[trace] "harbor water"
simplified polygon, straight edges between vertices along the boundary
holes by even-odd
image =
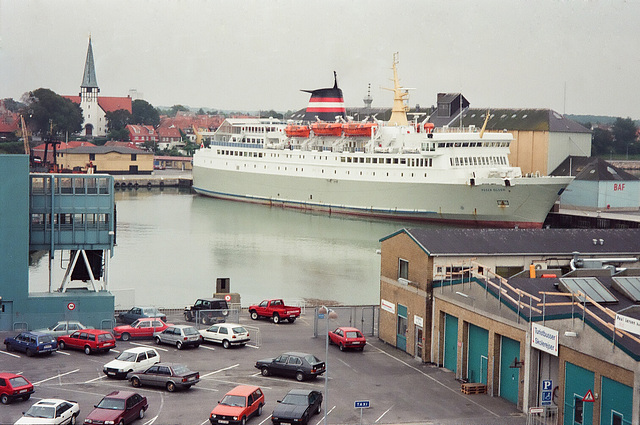
[[[108,269],[108,287],[116,295],[116,308],[126,308],[131,305],[152,305],[163,308],[182,308],[200,297],[209,297],[215,292],[216,278],[230,278],[230,291],[240,294],[243,307],[271,296],[297,302],[321,300],[327,303],[357,305],[379,303],[380,256],[376,252],[380,246],[380,239],[404,227],[428,226],[423,224],[369,220],[302,212],[202,197],[178,188],[144,189],[121,189],[116,191],[117,225],[116,244]],[[47,291],[49,286],[49,263],[46,254],[30,266],[30,292]],[[55,291],[63,280],[65,267],[69,260],[69,252],[56,251],[52,269],[52,286]],[[87,287],[83,282],[72,282],[73,287]]]

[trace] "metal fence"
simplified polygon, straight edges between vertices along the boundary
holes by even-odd
[[[213,324],[227,322],[234,323],[238,323],[240,315],[240,310],[235,308],[231,308],[229,309],[199,310],[192,312],[188,319],[186,311],[185,314],[185,320],[191,321],[193,320],[197,329],[202,329],[208,327]]]
[[[324,333],[325,324],[324,321],[329,319],[328,327],[332,330],[340,326],[357,327],[366,336],[378,336],[379,308],[378,304],[371,306],[330,306],[327,308],[337,314],[337,318],[333,319],[326,318],[320,319],[318,315],[318,311],[320,307],[315,307],[313,312],[314,316],[314,337],[317,337],[319,333]],[[319,326],[323,328],[320,331]]]
[[[558,417],[558,406],[540,406],[538,407],[530,407],[527,416],[527,425],[557,425]]]

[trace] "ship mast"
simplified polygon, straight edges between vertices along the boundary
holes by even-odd
[[[386,90],[394,91],[394,102],[391,116],[388,122],[388,125],[404,126],[408,125],[407,115],[406,114],[409,109],[408,105],[405,105],[405,99],[407,99],[409,95],[407,90],[400,86],[396,65],[398,64],[398,53],[396,52],[393,56],[393,73],[394,89],[384,88]]]

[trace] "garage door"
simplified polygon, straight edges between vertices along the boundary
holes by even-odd
[[[457,353],[458,331],[458,319],[452,315],[445,314],[445,327],[444,350],[444,367],[456,373],[457,371]]]
[[[479,327],[469,323],[469,330],[467,376],[470,383],[471,382],[486,384],[487,380],[488,354],[488,330]]]

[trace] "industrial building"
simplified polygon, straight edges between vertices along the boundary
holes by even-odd
[[[381,339],[423,362],[429,362],[452,371],[462,383],[476,383],[474,387],[513,403],[526,413],[536,409],[565,423],[622,424],[639,423],[640,416],[640,229],[607,230],[589,229],[402,229],[381,240],[380,316],[379,335]]]

